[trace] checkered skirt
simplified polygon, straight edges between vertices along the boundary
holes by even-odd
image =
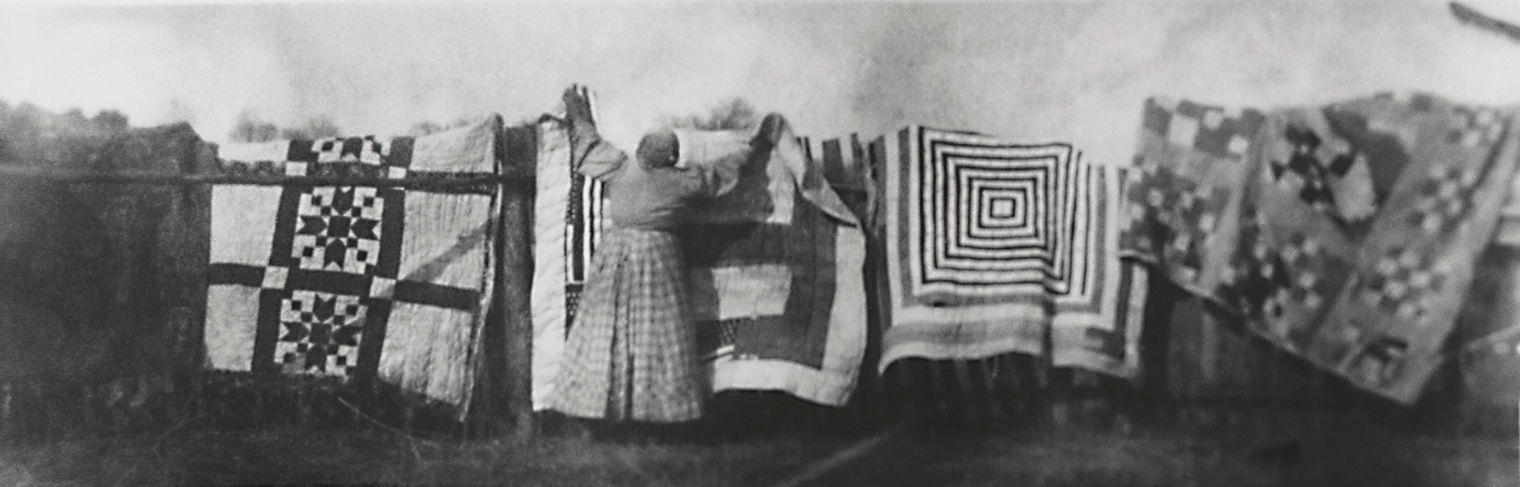
[[[595,255],[578,311],[571,326],[550,408],[572,416],[656,422],[677,422],[697,419],[701,413],[702,401],[695,336],[689,314],[685,267],[681,249],[674,235],[660,230],[618,229],[605,235]]]

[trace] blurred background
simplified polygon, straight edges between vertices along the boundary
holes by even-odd
[[[227,141],[241,127],[269,123],[279,128],[339,128],[348,133],[403,134],[425,123],[440,125],[493,112],[526,119],[553,109],[562,87],[577,81],[597,90],[608,136],[627,145],[664,115],[696,112],[729,97],[745,97],[760,111],[786,113],[802,134],[831,137],[856,132],[873,136],[911,123],[979,131],[1029,142],[1055,140],[1075,141],[1099,162],[1128,164],[1143,98],[1158,93],[1229,106],[1307,105],[1384,90],[1421,90],[1473,103],[1508,104],[1520,99],[1520,45],[1459,24],[1439,0],[1278,2],[1142,1],[1113,2],[1019,1],[974,4],[781,2],[773,3],[576,2],[426,3],[301,2],[168,5],[0,6],[0,100],[33,103],[53,111],[119,109],[137,126],[187,120],[206,140]],[[1504,0],[1475,0],[1466,3],[1502,18],[1520,20],[1520,4]]]

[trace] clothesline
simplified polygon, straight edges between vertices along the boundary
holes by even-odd
[[[338,185],[347,186],[368,186],[414,188],[434,188],[467,187],[531,181],[535,175],[523,170],[509,171],[495,175],[463,176],[433,179],[413,178],[394,179],[390,178],[355,176],[299,176],[252,174],[179,174],[133,171],[111,172],[77,171],[21,166],[6,161],[0,163],[0,178],[10,179],[14,178],[71,183],[115,184],[174,185],[193,185],[236,184],[270,186]]]
[[[1453,14],[1458,20],[1495,33],[1514,41],[1520,42],[1520,27],[1485,14],[1459,2],[1450,2],[1449,7]]]

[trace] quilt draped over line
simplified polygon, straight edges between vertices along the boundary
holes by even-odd
[[[1148,282],[1145,268],[1118,260],[1122,169],[1084,162],[1080,151],[1067,144],[1013,144],[983,135],[913,126],[872,142],[870,149],[875,166],[880,168],[878,208],[886,250],[886,319],[881,370],[900,358],[974,359],[1012,352],[1050,357],[1054,365],[1079,367],[1131,379],[1139,372],[1139,342]]]
[[[1432,96],[1383,94],[1320,106],[1269,111],[1230,109],[1156,97],[1146,102],[1137,157],[1126,196],[1133,219],[1123,238],[1123,255],[1149,263],[1181,287],[1243,317],[1249,330],[1366,390],[1406,403],[1414,401],[1443,357],[1441,346],[1453,327],[1480,253],[1489,245],[1516,167],[1517,139],[1510,114],[1492,109],[1459,105]]]
[[[711,390],[777,390],[823,405],[844,405],[852,392],[864,352],[867,326],[863,277],[865,242],[857,218],[828,185],[821,166],[811,159],[783,117],[772,115],[745,138],[764,137],[767,147],[745,157],[731,192],[694,207],[690,222],[680,231],[687,255],[693,316]],[[602,185],[571,172],[568,126],[548,116],[539,126],[541,136],[535,212],[533,311],[535,328],[533,402],[536,410],[546,407],[565,340],[598,238],[610,225],[602,214]],[[714,158],[734,155],[713,153]]]
[[[500,198],[494,185],[438,187],[362,186],[264,186],[221,184],[212,188],[211,268],[205,341],[209,368],[267,375],[311,375],[358,381],[377,380],[457,407],[463,415],[472,394],[480,355],[480,342],[493,282],[493,215]],[[501,118],[493,116],[475,125],[421,137],[349,137],[227,145],[218,154],[226,171],[282,175],[350,176],[416,182],[496,173]]]

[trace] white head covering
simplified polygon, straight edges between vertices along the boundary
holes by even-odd
[[[678,151],[677,168],[697,171],[704,180],[712,195],[721,195],[726,193],[737,184],[740,170],[748,160],[751,154],[750,140],[753,135],[753,130],[731,131],[707,131],[687,129],[675,129]]]

